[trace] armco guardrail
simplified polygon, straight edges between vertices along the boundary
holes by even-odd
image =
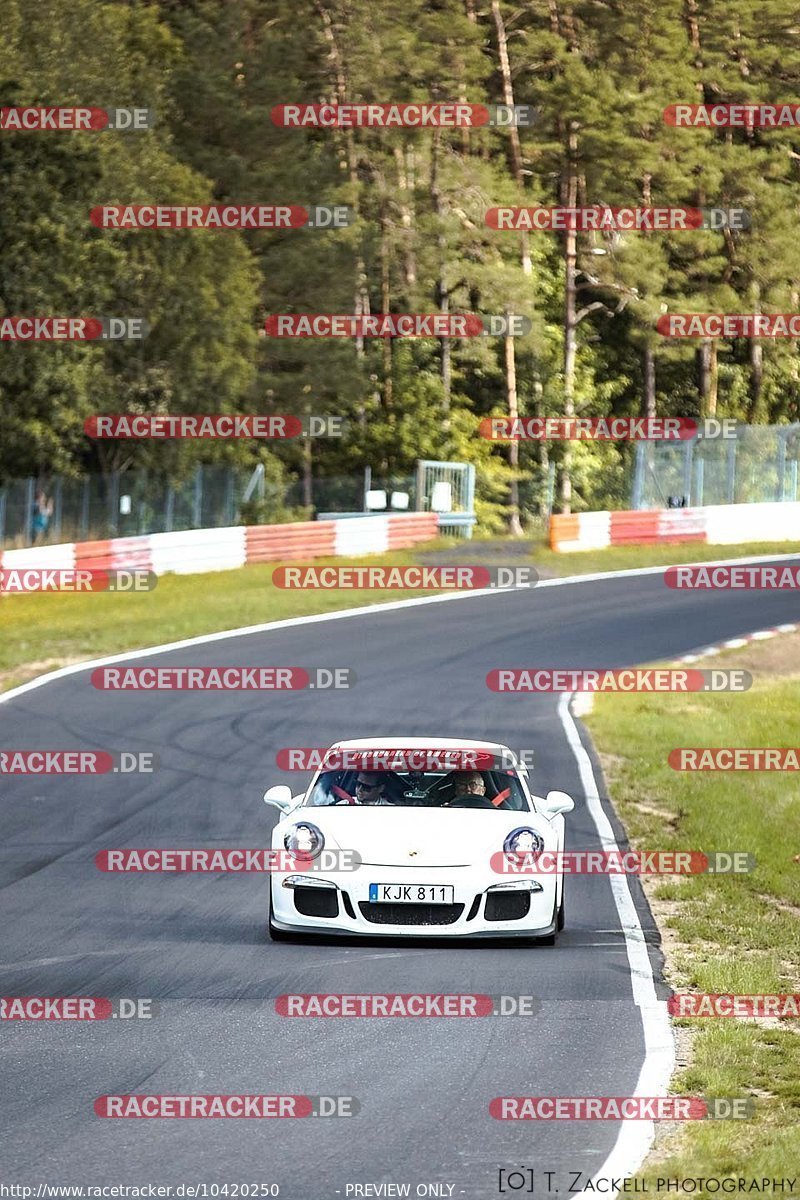
[[[26,548],[0,552],[0,569],[67,569],[82,567],[107,570],[140,568],[154,571],[158,575],[169,573],[191,574],[234,569],[250,563],[378,553],[391,549],[408,547],[435,538],[438,527],[437,515],[433,513],[373,515],[359,522],[347,519],[266,526],[241,526],[154,534],[146,536]]]
[[[599,512],[552,516],[550,522],[550,544],[552,549],[561,552],[574,552],[617,545],[697,542],[720,545],[759,541],[800,540],[800,502],[791,501],[645,511]]]

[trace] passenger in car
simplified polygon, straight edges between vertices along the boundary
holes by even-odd
[[[454,794],[453,799],[458,799],[468,796],[486,796],[486,783],[480,771],[464,771],[456,774],[454,778]]]

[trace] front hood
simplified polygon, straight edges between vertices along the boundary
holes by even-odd
[[[550,823],[534,813],[479,810],[333,806],[297,809],[276,827],[276,846],[283,847],[283,835],[292,825],[308,822],[316,825],[324,834],[327,848],[353,850],[360,855],[363,865],[400,866],[405,868],[473,866],[490,870],[490,857],[502,850],[504,840],[508,833],[521,826],[533,828],[544,840],[546,849],[556,849],[556,834]]]

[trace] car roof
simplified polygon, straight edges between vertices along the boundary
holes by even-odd
[[[401,749],[418,750],[422,749],[433,750],[475,749],[482,750],[498,755],[502,754],[516,761],[516,755],[504,744],[469,738],[419,737],[375,736],[376,737],[338,741],[329,747],[329,751],[368,750],[388,750]]]

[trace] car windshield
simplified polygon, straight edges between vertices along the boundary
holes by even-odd
[[[516,772],[512,768],[491,770],[445,771],[334,770],[320,773],[305,802],[306,806],[387,806],[528,811],[530,807]]]

